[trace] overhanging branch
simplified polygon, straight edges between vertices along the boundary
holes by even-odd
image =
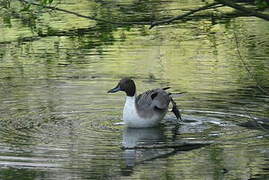
[[[234,2],[230,0],[215,0],[215,2],[206,5],[195,9],[193,9],[188,12],[168,19],[159,21],[149,22],[120,22],[107,20],[91,16],[88,16],[84,15],[71,11],[51,6],[48,6],[25,0],[17,0],[19,1],[26,4],[31,5],[42,7],[44,8],[58,11],[63,12],[74,15],[78,17],[84,18],[96,21],[103,22],[109,24],[120,25],[118,26],[127,25],[150,25],[150,29],[154,27],[155,26],[163,24],[168,24],[176,20],[180,20],[185,19],[191,15],[200,11],[201,11],[213,8],[217,8],[223,6],[227,6],[235,9],[247,15],[252,16],[258,17],[265,20],[269,21],[269,15],[261,13],[252,9],[239,5]]]
[[[154,27],[155,26],[162,24],[167,24],[172,22],[176,20],[182,19],[197,12],[204,10],[209,9],[216,6],[217,5],[221,4],[217,2],[213,2],[215,3],[211,3],[207,5],[194,9],[184,14],[180,15],[177,16],[166,20],[153,22],[150,27],[150,29]]]
[[[218,2],[230,7],[243,12],[251,16],[253,16],[261,18],[265,20],[269,21],[269,15],[263,14],[261,13],[256,11],[249,8],[247,8],[243,6],[239,5],[235,3],[230,0],[215,0]]]
[[[83,15],[75,12],[64,9],[51,6],[48,6],[37,3],[32,2],[25,0],[18,0],[18,1],[31,5],[42,7],[48,9],[54,10],[66,13],[74,15],[78,17],[84,18],[97,21],[106,23],[110,24],[121,25],[148,25],[151,23],[147,22],[114,22],[103,19],[97,18],[96,17]]]
[[[230,0],[215,0],[217,1],[207,5],[206,5],[196,9],[190,10],[190,11],[186,13],[166,20],[153,22],[150,27],[150,29],[157,25],[166,24],[173,22],[173,21],[183,19],[195,13],[200,11],[205,10],[212,8],[216,8],[219,6],[217,5],[222,5],[227,6],[233,8],[250,16],[253,16],[258,17],[265,20],[269,20],[269,15],[263,14],[254,10],[245,7],[237,4],[233,2]]]

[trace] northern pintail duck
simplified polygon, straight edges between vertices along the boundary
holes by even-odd
[[[126,94],[126,100],[123,111],[123,120],[126,126],[129,127],[139,128],[152,127],[157,126],[164,117],[168,110],[169,104],[171,102],[173,106],[172,111],[175,115],[177,119],[182,119],[179,111],[177,108],[176,104],[173,100],[170,93],[164,91],[170,88],[169,87],[165,88],[160,88],[147,91],[137,96],[136,95],[136,88],[135,84],[133,80],[129,78],[124,78],[119,81],[116,87],[108,91],[108,93],[114,93],[120,91],[124,91]]]

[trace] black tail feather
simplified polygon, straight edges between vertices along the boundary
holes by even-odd
[[[166,87],[162,88],[162,90],[166,90],[172,88],[170,87]]]
[[[188,92],[184,92],[174,93],[168,92],[169,95],[176,96],[181,95],[186,93]]]
[[[173,107],[172,108],[172,112],[175,114],[176,118],[182,120],[180,111],[178,109],[176,104],[174,100],[170,97]]]

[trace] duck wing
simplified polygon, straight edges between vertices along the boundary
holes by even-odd
[[[147,91],[141,94],[136,97],[136,104],[138,109],[142,109],[147,110],[145,109],[150,109],[154,110],[154,108],[158,109],[159,110],[167,110],[170,100],[169,94],[163,89],[158,89],[155,89]],[[165,89],[167,89],[166,87]]]

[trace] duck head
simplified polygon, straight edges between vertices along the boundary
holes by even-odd
[[[134,81],[132,79],[128,78],[122,78],[119,82],[116,87],[108,91],[108,93],[115,93],[119,91],[123,91],[125,92],[127,96],[131,96],[131,97],[135,95],[136,91],[136,87]]]

